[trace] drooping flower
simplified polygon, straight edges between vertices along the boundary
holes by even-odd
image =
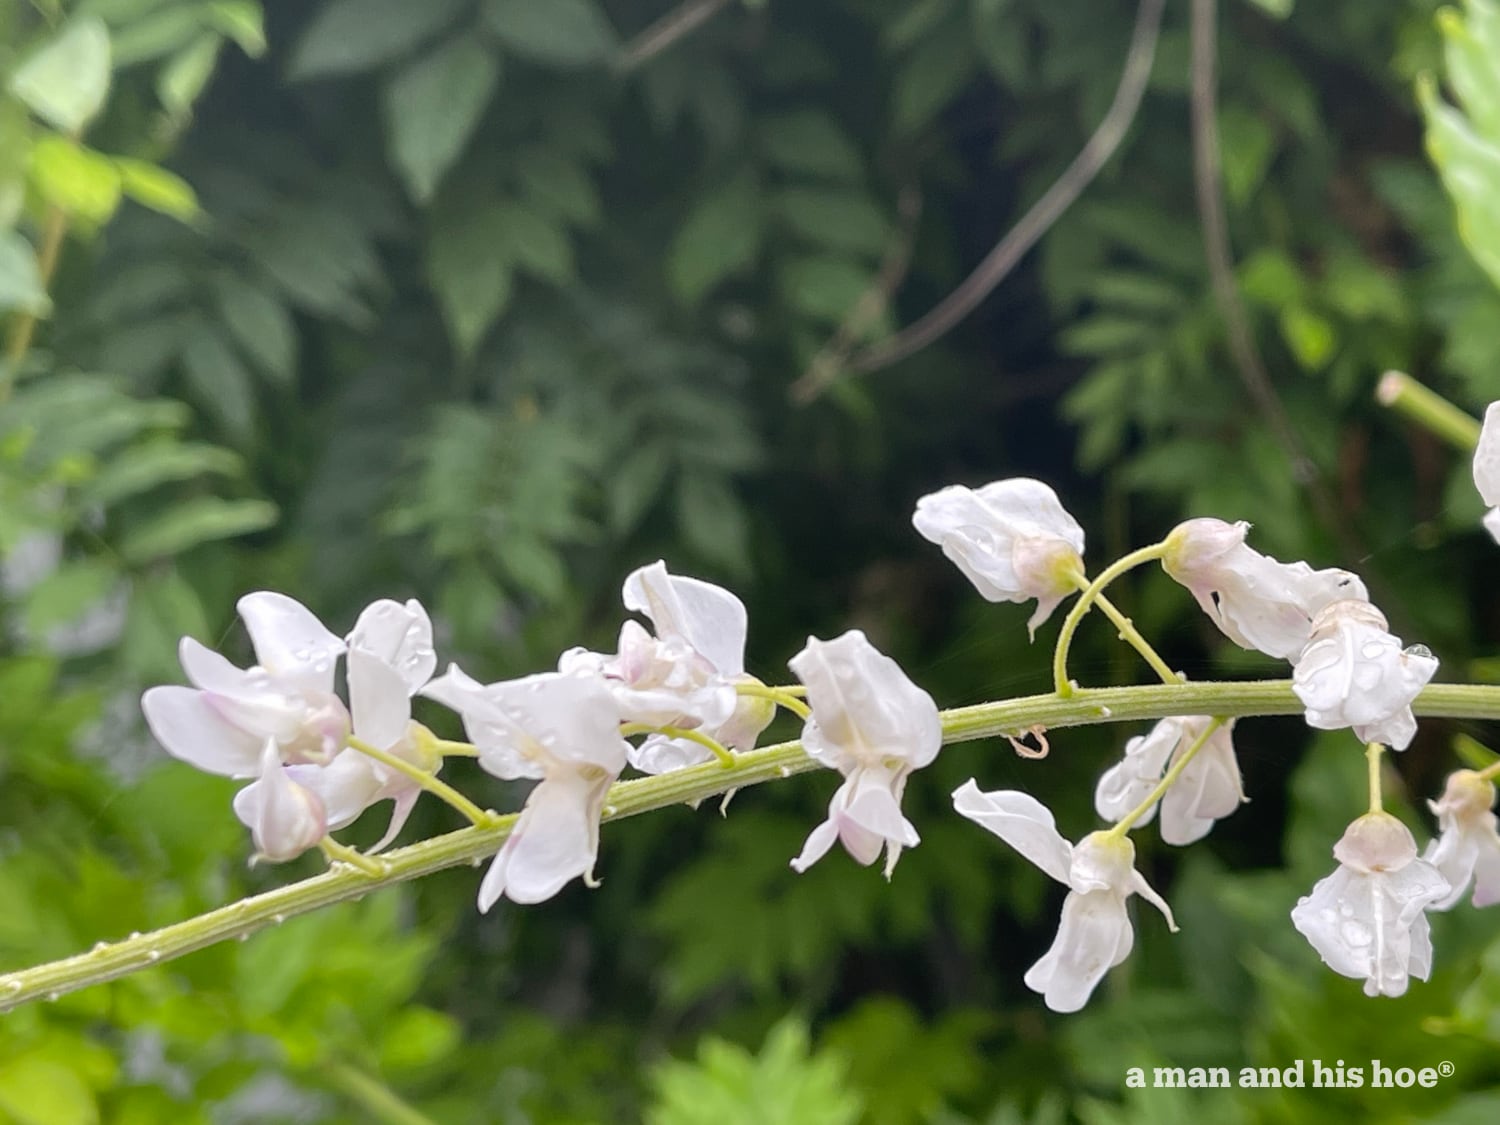
[[[888,879],[903,848],[916,846],[921,838],[899,808],[909,773],[930,764],[941,748],[942,734],[938,710],[930,695],[912,682],[892,659],[876,650],[861,631],[852,630],[829,642],[809,638],[806,647],[788,663],[805,685],[812,716],[805,724],[801,741],[810,756],[846,777],[829,805],[828,818],[809,835],[801,853],[790,864],[800,873],[827,853],[837,839],[860,864],[871,865],[885,847]]]
[[[956,484],[920,498],[912,520],[921,536],[940,546],[985,598],[994,602],[1023,602],[1037,598],[1037,608],[1027,624],[1032,636],[1064,598],[1078,589],[1077,581],[1083,574],[1084,532],[1048,485],[1030,478],[1013,478],[989,483],[976,491]]]
[[[774,715],[774,703],[736,693],[735,684],[760,682],[745,672],[744,659],[748,620],[744,604],[730,591],[698,579],[670,574],[661,560],[630,573],[621,592],[626,609],[643,614],[653,622],[654,636],[635,621],[622,626],[617,653],[608,655],[577,648],[562,654],[558,671],[601,676],[614,694],[622,719],[660,727],[668,726],[696,730],[735,750],[749,750]],[[644,772],[661,773],[709,760],[713,753],[696,741],[653,734],[631,750],[630,763]]]
[[[333,692],[336,661],[346,646],[300,603],[279,593],[257,592],[242,597],[236,606],[249,632],[258,663],[249,669],[239,668],[192,638],[183,638],[179,647],[181,663],[193,687],[167,686],[150,688],[142,698],[142,710],[155,737],[170,754],[207,772],[238,778],[255,777],[261,772],[265,742],[274,740],[282,762],[324,764],[342,749],[350,729],[349,711]]]
[[[1369,599],[1363,583],[1353,573],[1335,568],[1314,571],[1306,562],[1282,563],[1251,549],[1244,541],[1250,525],[1243,521],[1233,524],[1213,518],[1197,518],[1182,523],[1168,535],[1162,565],[1169,576],[1189,589],[1204,611],[1230,640],[1241,646],[1282,660],[1295,660],[1308,641],[1315,615],[1333,601]]]
[[[1411,976],[1426,981],[1431,969],[1430,927],[1424,913],[1451,893],[1448,882],[1433,864],[1420,858],[1410,830],[1387,812],[1371,812],[1353,821],[1332,851],[1340,866],[1314,886],[1311,895],[1302,897],[1290,914],[1295,927],[1307,938],[1327,965],[1341,975],[1364,981],[1366,995],[1402,996]]]
[[[1489,509],[1483,520],[1484,526],[1496,541],[1500,543],[1500,401],[1487,406],[1472,464],[1473,479],[1480,496]]]
[[[1433,905],[1432,909],[1447,910],[1458,903],[1473,882],[1472,905],[1484,907],[1500,902],[1500,833],[1493,807],[1496,796],[1495,785],[1475,771],[1459,770],[1450,775],[1441,799],[1427,802],[1439,821],[1440,836],[1428,844],[1422,857],[1435,866],[1452,887],[1449,894]]]
[[[1107,971],[1125,960],[1133,946],[1133,931],[1126,904],[1129,895],[1138,894],[1157,907],[1175,933],[1177,927],[1169,906],[1134,868],[1134,847],[1128,836],[1113,836],[1107,832],[1093,832],[1074,847],[1058,833],[1051,813],[1037,799],[1018,791],[981,792],[972,778],[952,794],[956,811],[994,833],[1051,877],[1068,886],[1058,934],[1051,948],[1025,975],[1026,986],[1042,994],[1049,1009],[1062,1013],[1080,1010]]]
[[[1409,745],[1417,729],[1410,703],[1437,671],[1438,661],[1421,645],[1403,649],[1400,639],[1388,632],[1386,618],[1367,601],[1337,601],[1325,607],[1315,618],[1309,642],[1296,660],[1292,687],[1306,708],[1305,719],[1314,728],[1332,730],[1352,727],[1357,737],[1366,742],[1381,742],[1399,751]]]
[[[503,895],[518,903],[535,903],[551,897],[575,877],[590,883],[597,854],[599,827],[606,793],[625,765],[629,746],[619,735],[620,716],[614,697],[601,679],[587,674],[545,673],[483,686],[452,665],[447,673],[425,685],[420,693],[458,711],[477,750],[479,766],[500,779],[539,779],[514,827],[492,863],[479,889],[479,910],[486,911]]]
[[[329,832],[327,813],[322,799],[311,789],[298,783],[291,775],[293,769],[314,769],[318,767],[286,767],[281,764],[279,748],[273,739],[267,739],[263,751],[260,776],[236,794],[232,805],[237,816],[251,831],[258,857],[274,862],[286,862],[296,858],[319,843]]]
[[[1216,820],[1232,814],[1245,799],[1229,721],[1215,728],[1161,800],[1161,839],[1175,846],[1184,846],[1205,837]],[[1116,822],[1140,805],[1150,794],[1176,759],[1202,737],[1213,720],[1205,716],[1163,718],[1148,734],[1128,740],[1123,760],[1102,775],[1096,789],[1095,806],[1100,817]],[[1139,827],[1148,823],[1157,811],[1155,804],[1134,823]]]

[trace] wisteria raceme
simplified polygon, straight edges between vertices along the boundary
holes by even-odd
[[[838,844],[864,866],[885,855],[885,876],[921,837],[901,808],[910,777],[933,762],[944,740],[943,718],[932,698],[857,628],[828,641],[812,638],[788,663],[803,687],[769,688],[744,669],[749,614],[735,593],[700,579],[672,574],[661,560],[632,572],[623,583],[622,604],[651,622],[624,621],[615,653],[569,649],[551,672],[485,684],[453,665],[437,679],[433,624],[419,602],[381,599],[367,607],[342,641],[301,604],[282,594],[255,591],[237,603],[256,656],[244,670],[189,637],[179,647],[189,686],[151,687],[141,701],[148,725],[169,753],[202,770],[247,780],[232,806],[252,835],[256,860],[287,861],[316,846],[348,862],[363,860],[330,838],[378,802],[394,803],[388,829],[369,855],[395,839],[424,788],[486,828],[497,822],[436,778],[446,753],[465,753],[497,779],[536,781],[479,886],[478,907],[548,900],[576,879],[592,886],[608,792],[629,765],[651,775],[697,766],[727,769],[725,788],[780,704],[803,716],[802,750],[844,778],[791,866],[800,874]],[[1500,834],[1492,770],[1455,772],[1432,808],[1442,832],[1420,856],[1414,837],[1379,805],[1378,743],[1404,749],[1417,730],[1411,703],[1437,670],[1437,660],[1421,647],[1403,648],[1353,573],[1273,560],[1245,545],[1248,524],[1195,518],[1117,564],[1091,586],[1083,576],[1083,532],[1045,483],[1022,477],[971,490],[955,485],[920,499],[912,522],[992,601],[1038,601],[1033,630],[1069,592],[1089,589],[1062,632],[1067,635],[1115,573],[1157,557],[1231,642],[1293,663],[1291,685],[1312,728],[1350,730],[1370,747],[1371,813],[1352,823],[1333,849],[1340,866],[1293,909],[1291,921],[1336,972],[1363,980],[1369,995],[1397,996],[1430,971],[1432,951],[1425,911],[1452,908],[1472,886],[1475,906],[1500,902]],[[1096,781],[1094,809],[1113,826],[1069,844],[1042,803],[1018,791],[982,792],[972,779],[952,795],[955,811],[989,829],[1068,889],[1055,941],[1024,979],[1057,1012],[1077,1011],[1135,943],[1127,899],[1137,894],[1157,907],[1175,932],[1171,909],[1138,872],[1130,832],[1159,816],[1162,841],[1181,847],[1198,841],[1245,800],[1230,718],[1207,714],[1168,715],[1126,744],[1123,756]],[[418,694],[457,712],[472,744],[444,743],[412,718]],[[1474,464],[1482,491],[1500,458],[1500,438],[1486,436]],[[1158,659],[1152,665],[1173,688],[1191,689]],[[345,660],[347,703],[335,692],[339,659]],[[1066,637],[1054,663],[1066,670]]]

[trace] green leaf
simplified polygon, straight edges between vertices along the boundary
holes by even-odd
[[[14,1125],[98,1125],[99,1115],[94,1095],[78,1073],[38,1051],[13,1057],[0,1065],[0,1109]]]
[[[442,178],[461,153],[478,124],[499,80],[499,65],[492,54],[472,38],[459,37],[446,42],[408,65],[385,86],[384,95],[389,147],[396,166],[414,200],[427,203]]]
[[[893,89],[893,123],[897,133],[914,134],[926,127],[973,78],[978,70],[977,55],[968,29],[959,25],[949,34],[941,34],[925,41],[898,72]]]
[[[26,630],[32,636],[39,636],[54,628],[76,620],[110,594],[120,581],[120,573],[116,567],[103,559],[93,558],[65,562],[26,593],[23,619]]]
[[[1279,322],[1283,338],[1301,366],[1309,372],[1321,370],[1332,357],[1338,346],[1339,341],[1336,327],[1324,317],[1303,306],[1291,305],[1282,311]]]
[[[1500,286],[1500,137],[1486,138],[1478,134],[1463,115],[1440,101],[1432,81],[1419,82],[1418,90],[1427,125],[1426,141],[1428,150],[1456,207],[1460,234],[1474,258],[1496,284]]]
[[[1291,14],[1296,0],[1249,0],[1266,13],[1276,19],[1285,19]]]
[[[647,1125],[760,1125],[769,1121],[782,1125],[854,1125],[863,1110],[860,1097],[847,1086],[843,1057],[831,1052],[812,1053],[806,1027],[790,1018],[770,1029],[759,1055],[712,1036],[702,1040],[695,1063],[670,1060],[657,1066],[652,1076],[656,1098],[646,1115]]]
[[[508,305],[513,290],[512,263],[495,252],[495,242],[502,219],[492,208],[475,212],[459,207],[437,207],[434,217],[436,224],[429,240],[427,266],[428,276],[457,354],[464,358],[471,357],[489,327]]]
[[[234,41],[251,58],[260,58],[267,48],[261,5],[253,0],[216,0],[203,9],[203,15],[208,25]]]
[[[1261,186],[1275,151],[1275,134],[1269,124],[1258,116],[1234,106],[1228,106],[1221,110],[1219,117],[1220,147],[1226,195],[1233,204],[1243,207]]]
[[[228,500],[212,497],[200,497],[176,504],[160,516],[128,532],[120,544],[120,555],[129,563],[138,564],[177,555],[201,544],[248,534],[265,529],[275,524],[279,512],[274,504],[261,500]]]
[[[409,55],[454,22],[469,0],[333,0],[322,7],[298,42],[288,71],[292,81],[363,72],[391,59]]]
[[[864,177],[864,164],[861,152],[835,119],[821,111],[807,110],[772,118],[761,127],[761,146],[767,162],[783,170],[836,180],[857,181]]]
[[[109,461],[105,471],[80,489],[79,500],[86,505],[108,507],[168,483],[199,480],[209,476],[237,477],[243,474],[244,464],[238,455],[220,447],[197,443],[164,441],[130,446]]]
[[[285,385],[290,384],[296,368],[297,337],[292,314],[269,288],[255,285],[232,273],[221,273],[213,279],[218,312],[236,342],[264,372]]]
[[[703,557],[733,574],[742,575],[749,571],[749,532],[744,507],[723,476],[702,471],[680,474],[677,484],[677,524],[682,537]]]
[[[218,418],[228,432],[238,441],[248,441],[252,433],[255,414],[253,377],[217,331],[203,322],[188,333],[181,353],[185,377],[202,404]]]
[[[500,40],[517,53],[547,64],[560,67],[584,66],[608,57],[616,47],[616,35],[603,12],[592,0],[550,0],[546,3],[537,3],[533,0],[485,0],[484,19]]]
[[[749,270],[759,257],[763,236],[763,215],[758,187],[751,170],[745,169],[730,180],[700,198],[674,239],[667,258],[667,276],[674,292],[684,304],[693,305],[724,279]]]
[[[101,110],[107,97],[111,73],[109,34],[102,20],[90,15],[72,19],[59,33],[28,58],[13,74],[9,84],[11,92],[40,117],[62,132],[76,134]]]
[[[382,1038],[380,1050],[380,1071],[418,1070],[432,1065],[461,1047],[463,1038],[462,1027],[453,1016],[424,1007],[412,1007],[400,1011],[389,1023]]]
[[[659,497],[670,465],[670,457],[666,447],[656,443],[642,442],[630,450],[615,470],[605,480],[610,529],[622,536],[632,531]]]
[[[117,157],[114,162],[119,173],[121,189],[125,195],[144,206],[183,221],[194,218],[198,213],[198,203],[194,190],[185,180],[161,167],[145,161]]]
[[[49,315],[51,303],[40,276],[34,252],[30,244],[18,231],[0,231],[0,311],[15,310],[39,316]]]
[[[791,260],[780,269],[779,282],[783,297],[789,305],[811,318],[831,324],[839,324],[870,286],[873,270],[864,265],[837,257],[810,257]]]
[[[214,71],[222,41],[218,35],[210,33],[203,35],[176,53],[158,74],[156,85],[157,95],[170,116],[180,118],[186,115],[203,91]]]
[[[537,277],[562,285],[572,280],[574,273],[572,245],[564,229],[548,217],[526,205],[515,201],[501,200],[494,205],[491,219],[498,237],[492,251],[504,257],[520,269]]]
[[[121,194],[121,174],[114,161],[67,138],[56,136],[39,138],[33,149],[32,178],[35,188],[44,199],[69,214],[90,223],[103,223],[113,214],[119,203]]]
[[[560,218],[577,225],[588,225],[598,222],[603,208],[596,187],[585,165],[570,155],[553,148],[527,149],[518,156],[515,172],[521,192],[528,203],[537,210]]]
[[[880,210],[863,195],[818,188],[793,188],[777,193],[772,200],[772,208],[784,223],[805,241],[827,249],[866,255],[878,259],[885,253],[890,236],[890,225]]]

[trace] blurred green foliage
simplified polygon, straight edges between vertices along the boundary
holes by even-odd
[[[1492,668],[1500,615],[1467,464],[1369,401],[1380,371],[1402,367],[1475,411],[1500,395],[1500,9],[1484,0],[1438,16],[1433,0],[1222,0],[1218,126],[1237,274],[1255,338],[1316,478],[1290,459],[1236,377],[1196,222],[1188,122],[1188,4],[1168,4],[1147,96],[1122,150],[1009,280],[938,346],[795,407],[786,390],[863,299],[884,294],[853,342],[880,339],[939,300],[1072,159],[1110,101],[1130,33],[1132,7],[1081,0],[739,0],[674,7],[668,0],[11,0],[0,6],[0,305],[12,346],[0,416],[0,968],[18,967],[176,920],[317,868],[251,869],[227,784],[165,760],[137,713],[141,687],[174,679],[181,634],[244,653],[233,598],[263,586],[294,593],[340,631],[372,597],[416,595],[437,611],[444,653],[493,680],[550,666],[564,647],[612,641],[622,575],[652,558],[735,587],[751,607],[751,669],[772,680],[805,637],[860,625],[946,706],[1046,688],[1045,649],[1024,643],[1020,608],[985,604],[907,525],[914,498],[941,485],[1025,474],[1050,479],[1087,527],[1095,566],[1193,514],[1251,519],[1262,550],[1361,570],[1400,634],[1430,644],[1454,679]],[[786,866],[833,789],[822,775],[739,795],[726,814],[672,809],[606,831],[597,890],[477,917],[472,872],[452,872],[0,1018],[0,1123],[20,1125],[307,1121],[836,1123],[1491,1122],[1500,1110],[1500,935],[1493,916],[1462,909],[1435,919],[1435,977],[1398,1001],[1372,1001],[1325,968],[1288,922],[1363,794],[1356,744],[1267,719],[1238,728],[1251,804],[1187,853],[1141,838],[1142,865],[1175,906],[1182,934],[1143,918],[1136,951],[1078,1017],[1049,1017],[1019,978],[1052,938],[1059,895],[1036,870],[951,815],[946,794],[966,778],[1037,792],[1072,837],[1090,828],[1092,780],[1131,731],[1068,732],[1045,763],[1019,762],[1004,744],[955,747],[911,782],[906,807],[924,837],[889,884],[836,853],[799,879]],[[1128,1066],[1268,1066],[1373,1060],[1456,1070],[1435,1089],[1125,1090]],[[1151,573],[1120,592],[1141,628],[1193,676],[1280,673],[1224,645],[1177,588]],[[1431,722],[1400,760],[1397,805],[1422,835],[1456,735],[1486,740],[1483,728]],[[1090,626],[1072,668],[1087,683],[1139,677],[1132,657]],[[673,11],[707,17],[666,47],[642,32]],[[521,798],[457,763],[457,780],[500,806]],[[444,808],[422,807],[407,837],[452,826]],[[881,272],[909,239],[910,264],[895,284]],[[1331,497],[1346,526],[1324,526],[1316,493]]]

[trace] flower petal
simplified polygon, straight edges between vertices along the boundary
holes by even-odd
[[[747,610],[739,598],[726,589],[694,578],[668,574],[664,561],[659,561],[630,573],[623,585],[622,598],[627,610],[644,614],[652,621],[658,638],[681,637],[712,663],[721,675],[732,678],[744,673],[744,652],[748,630]]]
[[[431,679],[437,663],[430,618],[421,604],[413,599],[404,604],[388,599],[381,599],[368,606],[361,614],[348,638],[348,649],[364,651],[378,658],[396,670],[406,687],[408,695],[413,694]]]
[[[321,801],[314,792],[296,783],[279,761],[279,751],[274,741],[267,740],[263,751],[261,776],[237,794],[233,803],[236,816],[250,828],[259,856],[274,862],[284,862],[295,858],[316,845],[327,833],[326,815]]]
[[[380,749],[389,749],[406,736],[411,722],[411,707],[408,684],[396,667],[380,657],[362,648],[350,648],[347,658],[348,685],[353,732],[356,737]]]
[[[162,686],[149,689],[142,697],[142,708],[148,725],[158,742],[173,756],[209,773],[235,778],[252,777],[259,772],[263,740],[231,723],[210,702],[206,693],[187,687]]]
[[[1133,933],[1123,897],[1110,891],[1081,892],[1068,893],[1064,902],[1058,934],[1051,948],[1026,974],[1024,979],[1027,986],[1043,995],[1048,1009],[1062,1013],[1078,1011],[1086,1004],[1092,992],[1108,970],[1124,961],[1133,946]]]
[[[550,898],[575,877],[589,877],[596,859],[600,816],[605,793],[612,778],[587,777],[580,771],[567,771],[543,780],[530,794],[523,812],[482,882],[477,902],[484,913],[503,895],[518,903],[535,903]]]
[[[288,596],[273,592],[262,591],[244,595],[236,606],[246,625],[260,665],[274,676],[295,682],[304,689],[325,692],[332,691],[337,657],[345,651],[345,644],[325,627],[308,608]]]
[[[973,778],[952,794],[956,811],[994,833],[1044,872],[1068,886],[1073,847],[1058,833],[1052,815],[1040,802],[1027,794],[1015,791],[981,792]]]

